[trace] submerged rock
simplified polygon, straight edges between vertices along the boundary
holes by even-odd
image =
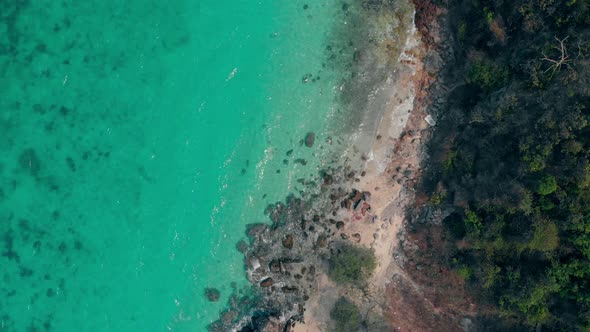
[[[247,244],[244,240],[240,240],[236,245],[237,250],[241,253],[245,253],[248,249],[248,245]]]
[[[27,148],[21,153],[19,157],[19,163],[22,169],[24,169],[34,176],[37,176],[41,168],[41,163],[39,158],[35,150],[31,148]]]
[[[311,132],[307,134],[305,138],[305,143],[306,147],[307,147],[311,148],[314,144],[315,140],[315,133]]]
[[[218,289],[214,288],[206,288],[204,294],[205,292],[205,295],[209,301],[214,302],[218,301],[220,297],[220,292]]]
[[[240,329],[239,332],[254,332],[265,331],[269,332],[280,331],[286,331],[281,323],[277,313],[270,311],[262,310],[264,311],[258,311],[252,314],[250,322],[245,326]]]
[[[260,223],[256,223],[254,224],[250,224],[246,225],[246,233],[249,238],[252,239],[260,235],[266,230],[268,226],[266,224]]]
[[[240,313],[234,310],[228,310],[221,315],[221,321],[226,325],[230,325],[238,316],[239,314]]]
[[[299,158],[297,159],[296,160],[295,158],[294,163],[299,164],[301,164],[303,166],[307,165],[307,161],[305,159]]]

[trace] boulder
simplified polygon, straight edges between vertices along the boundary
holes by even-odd
[[[332,175],[328,174],[324,174],[323,177],[324,186],[325,185],[332,185],[334,183],[334,179]]]
[[[357,242],[360,242],[361,240],[361,235],[358,233],[356,233],[351,236],[355,239],[356,239]]]
[[[280,289],[285,293],[294,293],[298,291],[298,288],[295,286],[284,286]]]
[[[260,282],[260,286],[264,288],[271,287],[274,283],[273,279],[271,277],[267,277]]]
[[[237,318],[239,314],[237,311],[233,310],[229,310],[224,312],[221,314],[221,320],[224,325],[228,326]]]
[[[293,236],[289,234],[290,235],[286,235],[284,239],[282,240],[282,244],[284,248],[289,249],[289,250],[293,248],[294,240]]]
[[[251,239],[256,237],[260,235],[267,229],[267,225],[262,223],[253,223],[255,224],[250,224],[246,225],[246,232],[247,236]]]
[[[342,204],[340,204],[342,208],[344,208],[348,210],[352,207],[352,203],[349,199],[345,199],[340,203]]]
[[[246,266],[252,270],[252,271],[256,271],[261,265],[260,266],[260,261],[257,257],[251,256],[247,256],[246,259]]]
[[[274,259],[270,261],[269,266],[269,270],[274,273],[279,273],[281,270],[281,264],[279,260],[275,259]]]
[[[363,194],[359,191],[355,189],[353,189],[353,190],[349,197],[352,202],[353,206],[353,209],[356,209],[363,197]]]
[[[316,247],[319,248],[324,248],[327,246],[328,240],[326,235],[322,234],[323,235],[319,235],[316,242]]]

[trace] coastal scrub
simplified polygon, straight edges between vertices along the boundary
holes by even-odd
[[[334,306],[330,312],[330,316],[334,321],[336,325],[336,331],[355,331],[359,329],[361,325],[362,317],[359,308],[353,303],[345,297],[340,297],[340,298],[334,305]]]
[[[349,283],[359,286],[364,284],[371,275],[376,267],[376,261],[374,253],[370,249],[349,245],[347,244],[340,248],[337,254],[333,255],[330,261],[329,277],[334,281],[338,283]]]

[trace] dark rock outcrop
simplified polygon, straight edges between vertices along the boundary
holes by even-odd
[[[289,249],[293,249],[294,239],[292,235],[286,235],[284,239],[282,240],[282,244],[284,248]]]
[[[272,278],[271,277],[267,277],[260,282],[260,286],[265,288],[273,286],[274,282]]]

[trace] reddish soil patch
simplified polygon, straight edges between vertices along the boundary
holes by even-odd
[[[402,278],[396,278],[386,290],[388,298],[386,316],[391,327],[398,331],[437,331],[447,331],[451,332],[456,331],[461,331],[459,324],[454,318],[447,315],[443,311],[437,310],[433,306],[431,302],[418,292]]]

